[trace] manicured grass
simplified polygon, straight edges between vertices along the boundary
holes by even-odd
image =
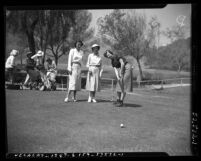
[[[190,106],[189,87],[178,87],[171,90],[155,91],[147,91],[137,90],[132,94],[128,94],[125,100],[125,106],[121,108],[113,106],[111,101],[112,97],[111,91],[102,91],[97,94],[98,103],[87,103],[88,92],[84,91],[78,92],[78,102],[74,102],[64,103],[65,91],[46,92],[26,90],[6,90],[7,133],[8,135],[8,153],[30,153],[81,152],[166,152],[170,155],[191,155],[190,146]],[[119,127],[122,122],[126,128]]]

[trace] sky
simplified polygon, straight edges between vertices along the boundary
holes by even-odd
[[[186,33],[186,37],[189,37],[190,35],[191,14],[191,4],[168,4],[166,7],[158,9],[136,9],[136,12],[145,14],[147,18],[147,21],[149,21],[151,17],[156,16],[158,20],[161,24],[161,30],[166,30],[166,28],[170,28],[173,26],[178,24],[187,26],[188,27],[189,27],[188,33]],[[97,10],[87,10],[92,13],[92,18],[91,27],[94,27],[95,29],[95,33],[97,33],[97,23],[96,25],[97,20],[99,17],[103,17],[108,14],[112,12],[114,10],[108,9],[103,9],[105,10],[99,9],[101,10],[95,9]],[[159,46],[168,44],[169,42],[169,40],[163,36],[160,36]]]

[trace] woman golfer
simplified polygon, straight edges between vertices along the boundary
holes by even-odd
[[[112,67],[113,67],[118,81],[116,89],[117,93],[117,101],[113,103],[117,106],[120,107],[124,106],[123,105],[123,102],[126,95],[126,92],[131,92],[132,90],[132,70],[131,66],[126,60],[124,57],[121,57],[113,54],[110,50],[106,50],[105,54],[104,52],[104,57],[111,59],[111,61]]]
[[[92,45],[92,52],[94,53],[89,54],[87,64],[88,70],[86,86],[86,90],[90,91],[89,92],[89,95],[88,102],[92,102],[96,103],[95,95],[97,91],[100,91],[100,78],[102,75],[103,70],[102,69],[102,60],[100,56],[99,57],[99,52],[100,46],[96,44]]]
[[[75,44],[75,48],[71,49],[69,53],[68,61],[68,65],[67,69],[69,73],[69,84],[67,93],[64,102],[68,102],[69,100],[69,95],[71,94],[72,90],[74,94],[72,99],[75,103],[77,101],[76,96],[76,92],[80,90],[81,88],[81,68],[83,64],[83,56],[84,54],[81,48],[83,46],[83,42],[81,41],[77,41]]]

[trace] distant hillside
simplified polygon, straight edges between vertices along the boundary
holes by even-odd
[[[157,49],[150,51],[150,53],[146,59],[146,64],[150,66],[150,68],[157,69],[163,69],[174,70],[178,70],[178,66],[176,66],[180,64],[182,66],[182,70],[184,70],[189,71],[190,69],[191,48],[191,39],[190,37],[186,39],[180,39],[166,46],[162,46]]]

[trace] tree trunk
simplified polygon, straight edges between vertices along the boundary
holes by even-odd
[[[37,23],[39,19],[38,18],[37,16],[35,19],[36,20],[33,20],[32,24],[29,25],[27,19],[28,14],[26,13],[29,13],[25,11],[23,16],[22,19],[22,26],[24,27],[26,35],[27,35],[29,48],[33,55],[35,54],[35,45],[34,34],[34,30]]]
[[[177,71],[178,75],[180,75],[181,69],[181,65],[178,65],[178,70]]]
[[[55,63],[57,66],[58,62],[58,56],[55,56]]]
[[[43,49],[44,55],[42,61],[43,65],[45,63],[46,53]]]
[[[44,55],[42,61],[43,65],[45,63],[46,55],[46,47],[43,48]]]
[[[22,52],[20,52],[20,60],[22,66]]]
[[[139,71],[139,75],[140,73],[139,77],[139,81],[142,81],[143,77],[142,68],[141,67],[140,60],[138,59],[136,59],[138,65]]]
[[[27,34],[29,48],[33,55],[35,54],[35,46],[34,35],[33,31],[28,31],[30,32],[26,32],[26,36]]]

